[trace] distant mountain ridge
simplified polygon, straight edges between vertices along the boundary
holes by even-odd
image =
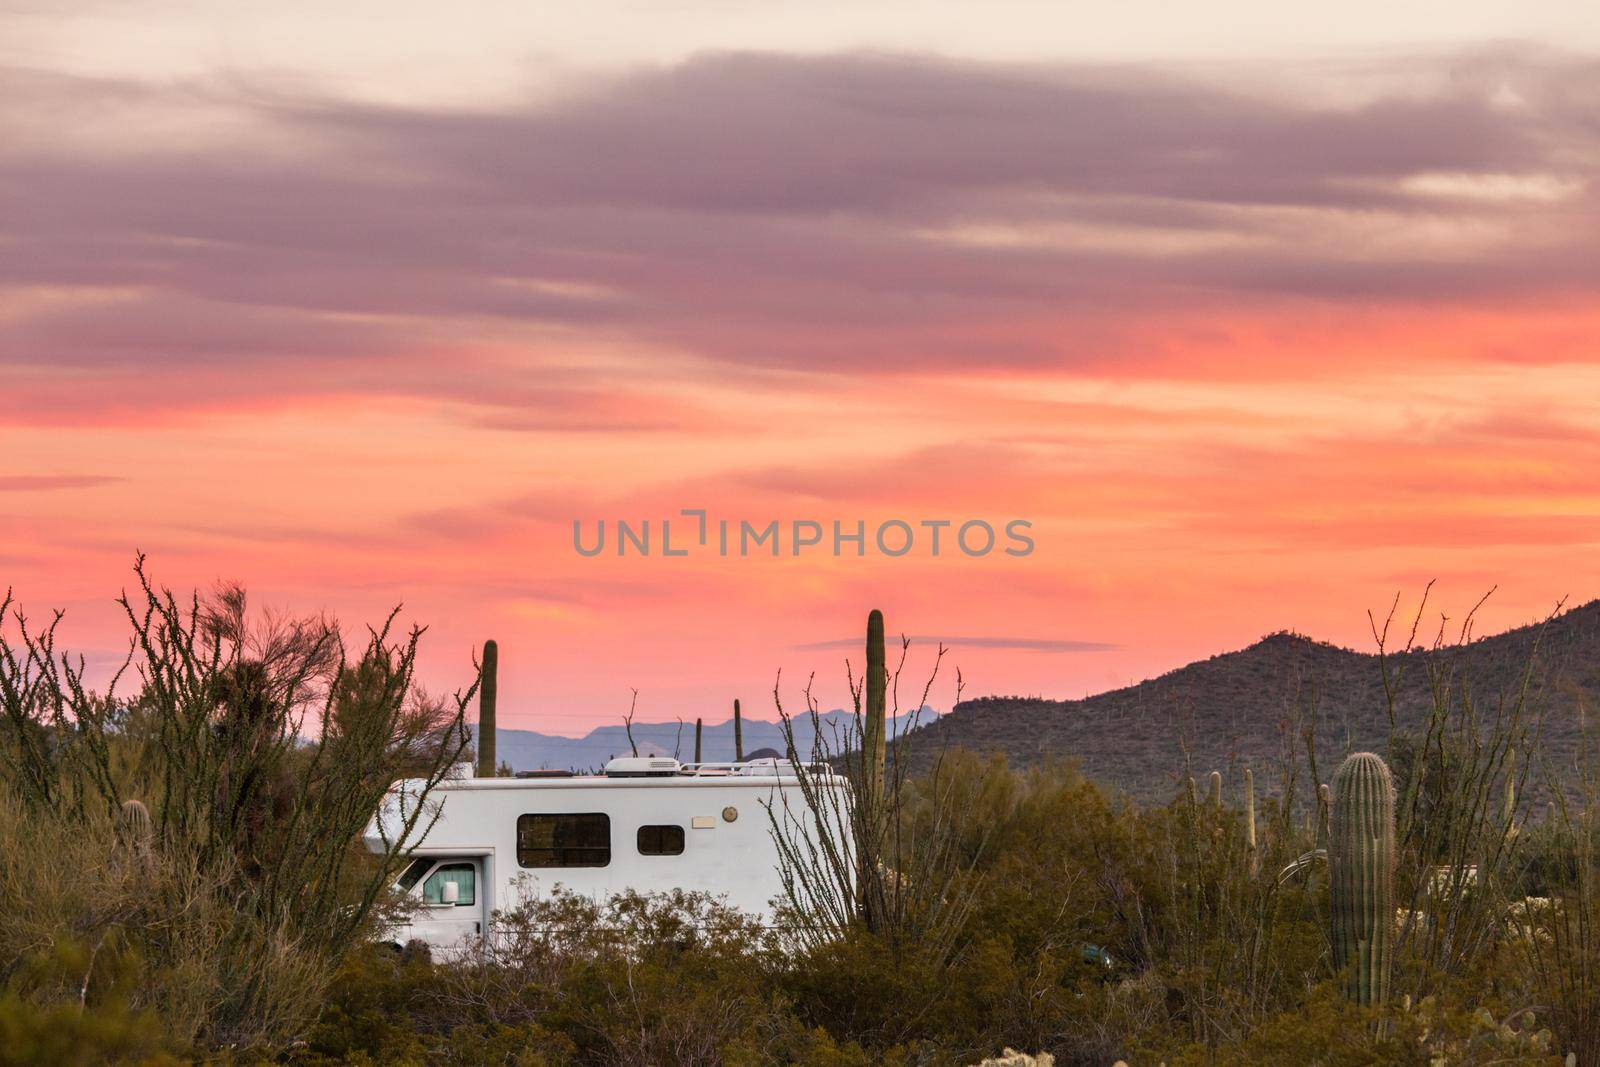
[[[914,763],[924,764],[943,748],[956,747],[1004,754],[1013,765],[1028,766],[1053,758],[1076,758],[1087,775],[1145,801],[1163,802],[1173,796],[1183,772],[1185,743],[1195,774],[1242,765],[1266,767],[1281,757],[1285,743],[1299,743],[1289,736],[1299,708],[1317,707],[1316,752],[1323,782],[1346,750],[1382,749],[1389,732],[1379,657],[1282,631],[1238,651],[1216,655],[1132,686],[1076,700],[992,696],[965,701],[915,735],[909,749]],[[1509,699],[1538,640],[1535,675],[1546,755],[1557,769],[1569,774],[1583,742],[1578,720],[1580,708],[1600,709],[1600,603],[1599,599],[1567,611],[1546,623],[1524,626],[1442,652],[1453,670],[1470,684],[1480,706],[1492,712],[1498,701]],[[1421,649],[1395,654],[1394,666],[1407,668],[1396,703],[1398,722],[1415,725],[1430,706]]]
[[[631,754],[626,728],[621,724],[596,728],[580,739],[501,727],[496,732],[496,757],[517,771],[547,768],[581,771],[598,770],[611,758]],[[633,723],[633,739],[641,756],[675,756],[686,762],[694,757],[694,722]],[[781,723],[746,718],[742,724],[744,750],[747,755],[764,748],[785,752],[786,742]],[[734,759],[734,732],[731,718],[721,723],[704,723],[702,738],[703,760],[712,762]],[[818,715],[823,739],[831,751],[837,751],[851,734],[853,713],[840,708]],[[939,714],[927,707],[919,714],[909,713],[893,718],[889,733],[893,738],[915,723],[924,724],[936,720]],[[811,753],[814,737],[809,715],[794,719],[795,743],[803,755]]]

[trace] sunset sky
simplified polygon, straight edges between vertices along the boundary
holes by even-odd
[[[1343,3],[1315,23],[1285,4],[832,3],[230,3],[0,2],[0,580],[35,618],[64,607],[62,640],[101,665],[119,657],[124,628],[112,601],[142,549],[156,578],[179,589],[237,578],[263,607],[335,612],[353,629],[399,604],[426,625],[425,678],[436,689],[464,683],[483,637],[501,643],[501,724],[567,734],[617,720],[637,687],[640,719],[723,718],[733,696],[766,718],[779,668],[792,706],[811,671],[825,708],[845,702],[843,666],[872,606],[917,642],[911,676],[943,638],[970,694],[1082,695],[1129,683],[1286,628],[1366,649],[1368,612],[1437,578],[1436,607],[1455,619],[1493,585],[1478,631],[1499,630],[1600,595],[1600,24],[1589,4]],[[878,555],[581,557],[572,523],[659,521],[696,507],[734,522],[1031,521],[1032,555]],[[930,702],[950,704],[953,674]]]

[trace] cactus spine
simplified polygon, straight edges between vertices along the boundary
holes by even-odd
[[[868,795],[875,800],[882,793],[886,755],[886,701],[887,679],[883,614],[874,608],[869,615],[867,628],[865,689],[866,693],[866,713],[863,725],[863,779]]]
[[[697,717],[695,724],[694,743],[694,762],[698,764],[702,761],[702,719]]]
[[[735,761],[742,761],[744,757],[743,753],[742,724],[740,702],[736,697],[734,701],[733,714]]]
[[[1356,753],[1345,759],[1334,779],[1328,852],[1332,900],[1331,917],[1334,964],[1347,975],[1346,995],[1364,1006],[1382,1006],[1388,994],[1394,931],[1393,879],[1395,856],[1394,793],[1391,773],[1382,759],[1373,753]]]
[[[496,777],[498,766],[496,755],[496,715],[498,651],[497,642],[491,639],[484,642],[479,697],[479,715],[477,743],[478,758],[477,777]]]
[[[1213,810],[1220,813],[1222,806],[1222,777],[1219,771],[1213,771],[1210,775],[1210,798]]]

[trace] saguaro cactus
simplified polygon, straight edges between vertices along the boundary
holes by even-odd
[[[886,707],[887,679],[883,614],[878,609],[870,611],[867,628],[865,689],[866,712],[863,724],[863,779],[869,796],[875,799],[882,793],[886,755]]]
[[[1212,771],[1209,777],[1210,783],[1210,799],[1214,811],[1220,812],[1222,805],[1222,777],[1220,771]]]
[[[478,777],[495,777],[498,767],[496,756],[496,715],[498,651],[497,642],[491,639],[484,642],[479,698],[479,718],[477,735]]]
[[[1198,808],[1199,800],[1197,783],[1195,778],[1191,775],[1187,779],[1188,797],[1189,803],[1191,810]]]
[[[1394,790],[1391,774],[1383,760],[1372,752],[1349,755],[1336,773],[1333,789],[1328,855],[1331,890],[1331,926],[1335,965],[1347,974],[1346,995],[1363,1005],[1382,1005],[1388,994],[1395,920],[1393,884],[1395,856]]]
[[[734,701],[733,714],[735,761],[742,761],[744,757],[743,753],[742,724],[740,702],[736,697]]]
[[[1250,876],[1254,879],[1259,869],[1259,855],[1257,850],[1255,800],[1253,780],[1253,772],[1247,767],[1244,771],[1244,796],[1246,820],[1246,840]]]
[[[695,724],[694,743],[694,762],[698,764],[702,761],[702,719],[697,717]]]

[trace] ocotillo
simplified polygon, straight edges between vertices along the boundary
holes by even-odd
[[[1504,822],[1505,826],[1509,831],[1513,826],[1516,807],[1516,749],[1509,749],[1507,754],[1505,768],[1505,799]]]
[[[497,642],[491,639],[484,642],[479,697],[479,718],[477,734],[478,764],[477,777],[495,777],[498,770],[496,755],[496,716],[498,651]]]

